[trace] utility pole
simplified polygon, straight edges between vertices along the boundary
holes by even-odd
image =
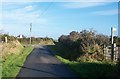
[[[120,38],[120,0],[118,3],[118,9],[119,7],[118,12],[118,38]],[[118,47],[118,61],[120,62],[120,47]],[[119,45],[117,46],[120,46],[120,42]],[[120,63],[118,64],[120,65]],[[120,68],[119,69],[120,71]]]
[[[30,23],[30,46],[31,44],[31,39],[32,41],[31,37],[32,27],[32,23]]]
[[[114,33],[116,30],[116,28],[112,27],[111,28],[111,60],[114,61],[114,41],[113,36],[114,38]]]

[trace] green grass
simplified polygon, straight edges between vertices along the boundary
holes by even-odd
[[[0,60],[0,79],[1,79],[2,75],[2,64]]]
[[[85,61],[79,61],[81,62],[77,61],[70,61],[69,59],[65,59],[67,58],[63,56],[64,54],[64,52],[63,54],[64,50],[60,50],[60,48],[59,48],[55,45],[53,46],[48,47],[54,52],[56,52],[55,55],[61,62],[69,67],[74,73],[78,75],[78,77],[82,78],[81,79],[85,78],[86,79],[104,79],[102,78],[110,79],[108,78],[112,79],[110,78],[114,79],[118,79],[118,75],[117,77],[115,72],[114,74],[116,68],[116,64],[111,62],[99,61],[91,61],[93,62]],[[67,52],[66,49],[65,51]],[[68,53],[69,55],[69,50]],[[63,55],[61,55],[62,53]]]
[[[22,53],[12,54],[8,56],[7,55],[7,59],[3,61],[2,62],[3,66],[2,64],[3,69],[2,73],[2,77],[15,77],[18,73],[20,69],[21,68],[16,66],[19,65],[21,65],[19,66],[23,65],[23,64],[26,59],[26,58],[30,53],[33,49],[33,47],[26,47],[20,52]]]
[[[59,56],[56,56],[62,63],[68,65],[72,71],[73,70],[80,78],[93,79],[98,79],[105,78],[116,77],[116,79],[118,78],[112,74],[113,75],[109,75],[115,70],[115,64],[111,63],[104,63],[100,62],[102,63],[90,62],[80,62],[70,61]]]

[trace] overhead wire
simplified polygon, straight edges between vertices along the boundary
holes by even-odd
[[[50,3],[46,9],[40,14],[40,18],[43,14],[45,14],[46,11],[52,6],[54,2],[50,2]]]

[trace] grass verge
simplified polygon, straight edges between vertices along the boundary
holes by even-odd
[[[111,63],[103,63],[89,62],[80,62],[70,61],[59,56],[56,56],[62,63],[68,65],[72,71],[73,70],[80,78],[91,79],[99,79],[104,78],[108,79],[111,78],[109,79],[114,78],[118,79],[115,75],[111,74],[113,75],[110,75],[112,71],[113,72],[115,69],[115,64]]]
[[[54,53],[57,58],[64,64],[68,66],[74,73],[78,75],[78,77],[80,77],[82,79],[119,79],[114,72],[115,72],[116,66],[114,63],[108,62],[94,62],[80,61],[82,62],[75,61],[71,61],[65,58],[63,57],[65,56],[61,57],[63,56],[58,54],[63,52],[60,52],[64,50],[62,50],[60,51],[58,47],[54,46],[50,46],[49,48],[54,52],[57,52],[55,53]]]
[[[33,47],[28,46],[30,47],[25,47],[21,52],[21,53],[16,54],[12,54],[8,56],[7,55],[7,59],[3,61],[2,62],[2,69],[3,67],[2,72],[2,77],[15,77],[18,73],[20,69],[21,68],[16,66],[19,65],[23,65],[23,64],[26,59],[26,58],[30,53],[33,49]]]
[[[2,66],[1,57],[0,60],[0,79],[2,78]]]

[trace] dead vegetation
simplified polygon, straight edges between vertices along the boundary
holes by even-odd
[[[53,40],[41,40],[39,44],[44,45],[54,45],[54,44]]]
[[[8,56],[6,55],[15,54],[16,54],[20,52],[23,48],[23,46],[16,40],[14,41],[12,41],[8,43],[0,43],[0,50],[1,48],[0,52],[3,59],[4,59]]]

